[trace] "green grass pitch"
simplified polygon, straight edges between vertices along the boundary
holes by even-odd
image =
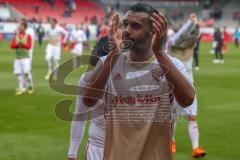
[[[54,113],[55,105],[62,100],[67,99],[75,100],[75,96],[62,94],[50,89],[48,81],[43,80],[46,73],[46,68],[44,59],[45,55],[45,45],[41,48],[36,44],[34,52],[33,69],[32,68],[35,91],[33,95],[15,96],[15,89],[17,85],[16,77],[13,73],[13,67],[14,53],[10,48],[9,42],[1,40],[0,45],[0,160],[56,160],[67,159],[67,155],[69,143],[69,138],[70,122],[63,121],[57,118]],[[200,143],[207,150],[207,160],[238,160],[240,156],[240,135],[239,121],[240,107],[240,49],[236,49],[233,44],[229,44],[230,51],[225,56],[225,64],[212,64],[213,55],[209,54],[211,43],[202,43],[200,50],[200,71],[194,71],[195,83],[198,97],[199,109]],[[191,155],[191,146],[187,130],[187,123],[184,119],[178,122],[176,140],[177,138],[177,152],[175,156],[175,160],[192,160]],[[67,78],[66,83],[71,84],[77,84],[79,77],[82,72],[82,69],[77,69]],[[78,160],[84,160],[85,146],[87,139],[87,131],[81,145],[78,156]],[[69,52],[63,52],[61,63],[67,61],[71,56]],[[84,53],[89,54],[89,50]]]

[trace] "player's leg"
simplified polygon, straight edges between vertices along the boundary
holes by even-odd
[[[77,64],[77,60],[76,56],[77,58],[77,53],[76,46],[75,46],[72,51],[72,67],[73,69],[76,68]]]
[[[176,151],[176,142],[175,138],[176,128],[176,121],[174,121],[172,127],[172,140],[171,149],[172,153],[175,153]]]
[[[200,158],[205,156],[206,155],[206,151],[201,147],[199,145],[199,130],[197,120],[197,99],[195,96],[195,99],[192,105],[185,109],[186,113],[187,113],[188,127],[188,131],[189,135],[192,145],[192,156],[196,158]]]
[[[22,95],[26,90],[24,87],[24,77],[22,73],[23,72],[22,69],[21,60],[19,59],[15,59],[14,64],[14,74],[16,75],[18,83],[18,88],[16,89],[16,93],[14,94],[18,95]]]
[[[77,61],[78,63],[78,59],[79,57],[77,56],[81,56],[83,53],[83,48],[81,44],[77,44],[77,46],[76,44],[73,50],[72,49],[73,59],[72,60],[73,64],[73,68],[76,68],[78,66]],[[81,60],[80,58],[81,62],[80,63],[82,64],[82,57]]]
[[[198,50],[196,49],[194,49],[194,55],[193,56],[195,64],[195,70],[199,70],[199,63]]]
[[[59,62],[61,57],[61,47],[59,46],[54,46],[54,54],[53,55],[54,65],[53,69],[54,67],[54,78],[57,78],[58,68],[59,66]]]
[[[31,94],[33,93],[33,82],[31,70],[31,66],[30,68],[31,64],[29,63],[31,63],[29,58],[25,58],[22,60],[23,66],[23,72],[25,76],[26,80],[26,81],[28,84],[28,93]]]
[[[51,60],[53,56],[53,49],[54,49],[52,45],[48,44],[46,48],[46,54],[45,58],[47,66],[47,69],[48,71],[45,77],[45,78],[47,81],[50,77],[52,70],[52,65]]]
[[[224,63],[223,52],[222,54],[222,49],[219,49],[219,51],[220,63]]]
[[[30,68],[32,65],[33,53],[33,49],[32,47],[29,51],[30,64]]]
[[[84,159],[89,160],[103,160],[104,156],[103,157],[104,153],[104,148],[96,146],[92,144],[90,144],[88,143],[86,150],[86,158]]]
[[[213,63],[219,63],[219,46],[217,45],[215,49],[215,60],[214,58]]]

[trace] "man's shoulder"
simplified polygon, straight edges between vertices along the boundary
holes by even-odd
[[[167,55],[171,61],[176,67],[176,68],[180,69],[185,66],[184,65],[179,59],[178,59],[168,54]],[[153,60],[154,61],[152,62],[157,64],[158,62],[156,58]]]

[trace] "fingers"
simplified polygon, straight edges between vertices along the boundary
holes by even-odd
[[[165,17],[161,14],[157,15],[159,14],[154,13],[151,17],[152,22],[153,26],[154,29],[159,36],[161,36],[161,37],[166,35],[167,31],[167,21]]]
[[[117,14],[113,16],[110,26],[110,32],[111,34],[115,34],[117,31],[119,24],[119,15]]]
[[[197,15],[194,13],[193,12],[190,16],[190,20],[197,24],[198,22]]]

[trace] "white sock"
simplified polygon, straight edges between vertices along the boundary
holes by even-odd
[[[75,57],[77,56],[73,57],[72,62],[73,60],[73,68],[76,68],[77,66],[77,57]]]
[[[175,141],[175,137],[176,129],[176,122],[173,122],[172,131],[172,141],[176,142]]]
[[[23,75],[21,74],[17,74],[17,78],[20,91],[21,90],[23,90],[24,86],[24,82]]]
[[[27,81],[29,85],[29,87],[33,88],[31,87],[33,87],[32,75],[33,74],[30,73],[26,74]]]
[[[54,60],[54,75],[56,76],[58,72],[59,62],[59,60]]]
[[[197,121],[189,121],[188,124],[188,130],[189,134],[192,144],[192,148],[194,149],[199,147],[199,133]]]
[[[52,67],[51,60],[47,60],[47,63],[48,73],[52,72]]]

